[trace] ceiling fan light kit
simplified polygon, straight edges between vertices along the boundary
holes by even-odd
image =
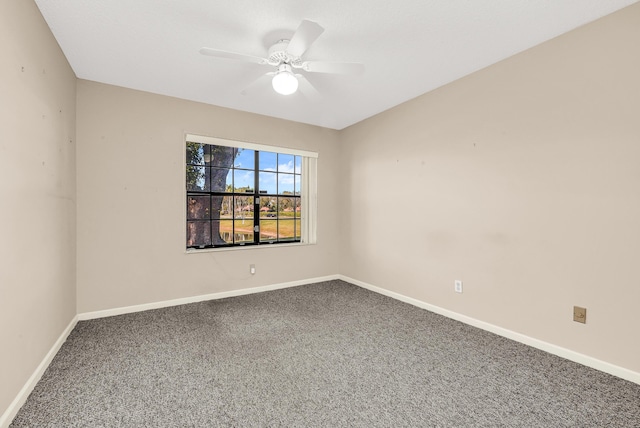
[[[272,80],[272,85],[274,90],[278,93],[284,95],[288,95],[292,94],[296,92],[298,88],[298,81],[292,72],[290,64],[282,64],[278,66],[278,70]]]
[[[305,86],[302,91],[304,95],[317,92],[303,74],[294,74],[293,68],[310,73],[358,75],[364,71],[364,65],[357,63],[350,63],[307,61],[302,61],[301,57],[313,42],[321,35],[324,30],[320,25],[313,21],[303,20],[290,40],[283,39],[279,40],[269,49],[267,59],[254,56],[205,47],[200,50],[201,54],[220,58],[271,66],[276,68],[276,72],[270,71],[266,75],[273,75],[272,86],[277,93],[284,95],[294,94],[298,89],[300,78]]]

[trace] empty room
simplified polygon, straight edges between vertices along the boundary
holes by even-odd
[[[0,427],[227,426],[640,427],[640,203],[640,4],[638,0],[450,1],[257,1],[249,2],[142,0],[1,0],[0,5],[0,196]]]

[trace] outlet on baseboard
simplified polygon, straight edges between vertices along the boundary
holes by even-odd
[[[253,275],[257,272],[256,271],[255,264],[250,264],[250,274]]]
[[[454,283],[454,288],[455,292],[460,293],[464,292],[463,291],[463,282],[460,280],[455,280]]]

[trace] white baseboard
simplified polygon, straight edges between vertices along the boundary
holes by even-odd
[[[339,275],[331,275],[329,276],[319,277],[289,282],[250,288],[195,296],[130,306],[78,314],[78,320],[82,321],[124,314],[137,312],[174,306],[205,301],[258,293],[268,291],[298,286],[308,284],[338,279]]]
[[[533,347],[569,360],[598,370],[635,383],[640,385],[640,373],[596,359],[592,357],[546,342],[485,322],[400,294],[342,275],[338,275],[338,279],[415,306],[464,323],[493,333],[498,335]]]
[[[14,418],[29,396],[55,356],[77,323],[79,317],[75,316],[68,325],[53,345],[42,361],[20,391],[16,397],[6,410],[0,417],[0,428],[8,428]]]

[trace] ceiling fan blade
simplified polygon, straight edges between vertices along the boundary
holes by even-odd
[[[270,88],[271,86],[270,82],[275,74],[275,72],[270,72],[260,76],[252,82],[240,92],[243,95],[249,95],[263,88],[268,87]]]
[[[267,64],[268,60],[267,59],[249,55],[232,52],[216,49],[204,47],[199,50],[200,54],[219,58],[228,59],[247,62],[259,64]]]
[[[302,94],[309,99],[314,102],[321,100],[322,96],[318,91],[306,78],[306,77],[301,74],[294,75],[298,78],[299,85],[299,89]]]
[[[351,75],[357,76],[363,74],[365,69],[363,64],[359,63],[329,62],[315,61],[307,61],[302,64],[302,69],[309,72],[334,74]]]
[[[286,50],[289,54],[300,57],[320,35],[324,32],[324,28],[314,21],[303,20],[292,37]]]

